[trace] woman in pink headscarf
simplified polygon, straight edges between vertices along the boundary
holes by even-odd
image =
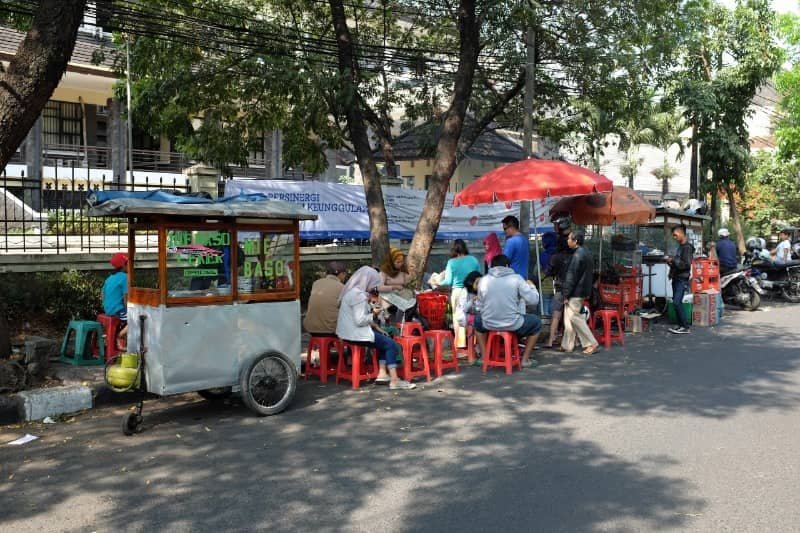
[[[492,260],[494,257],[503,253],[498,237],[496,233],[490,233],[485,237],[483,241],[485,253],[484,258],[484,273],[488,273]]]

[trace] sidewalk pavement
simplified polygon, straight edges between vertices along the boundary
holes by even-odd
[[[52,360],[47,374],[62,384],[53,387],[49,382],[43,386],[11,394],[0,394],[0,426],[42,419],[48,416],[52,418],[62,415],[107,405],[131,403],[135,397],[128,393],[117,393],[110,389],[104,381],[105,366],[76,366]],[[302,355],[306,353],[309,337],[308,333],[302,333],[301,342]]]

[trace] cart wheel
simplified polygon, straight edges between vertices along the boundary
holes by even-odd
[[[197,391],[200,396],[205,399],[209,401],[217,401],[225,399],[232,395],[232,387],[220,387],[218,388],[206,389]]]
[[[297,382],[297,373],[294,365],[285,355],[275,352],[270,352],[261,355],[251,362],[241,378],[241,392],[244,403],[252,410],[261,416],[271,415],[279,413],[287,407],[295,394]]]
[[[122,430],[123,434],[127,436],[131,436],[137,432],[138,432],[141,422],[141,418],[134,412],[130,412],[123,415],[122,426]]]

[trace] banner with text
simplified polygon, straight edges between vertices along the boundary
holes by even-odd
[[[253,193],[262,193],[271,198],[298,204],[315,213],[319,218],[315,221],[301,221],[300,228],[302,239],[369,239],[369,223],[363,186],[312,181],[258,180],[235,180],[226,181],[225,196]],[[469,207],[452,207],[453,194],[448,194],[437,234],[438,239],[461,239],[481,240],[490,232],[502,233],[502,219],[508,215],[519,216],[519,203],[499,203]],[[387,213],[390,238],[409,239],[413,237],[425,199],[426,191],[383,186],[384,201]],[[532,202],[535,209],[537,229],[539,233],[552,230],[548,212],[557,199],[546,199]]]

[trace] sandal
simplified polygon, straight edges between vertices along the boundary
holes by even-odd
[[[589,356],[593,355],[599,351],[601,349],[599,344],[595,345],[593,346],[595,347],[590,347],[583,350],[583,354]]]
[[[390,382],[390,376],[386,375],[386,376],[377,377],[374,382],[377,384],[385,384]]]

